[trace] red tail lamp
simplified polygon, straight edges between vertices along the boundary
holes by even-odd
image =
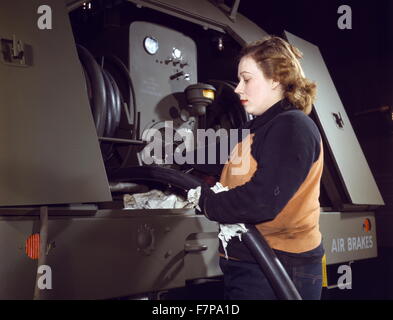
[[[40,250],[40,234],[38,233],[34,234],[32,234],[26,241],[25,245],[25,249],[26,255],[30,258],[34,260],[36,260],[39,258]]]

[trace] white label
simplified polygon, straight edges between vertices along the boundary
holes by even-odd
[[[370,236],[362,236],[343,238],[333,238],[332,240],[331,253],[339,253],[348,251],[352,251],[365,250],[373,248],[373,240],[372,235],[368,235]]]

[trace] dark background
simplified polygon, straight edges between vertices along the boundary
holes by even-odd
[[[239,11],[267,32],[280,35],[284,29],[313,43],[320,48],[343,103],[349,115],[365,110],[393,103],[393,63],[393,0],[361,1],[311,1],[307,0],[289,1],[259,1],[241,0]],[[339,6],[344,4],[349,5],[352,10],[352,29],[340,30],[337,25],[338,18],[342,15],[337,13]]]

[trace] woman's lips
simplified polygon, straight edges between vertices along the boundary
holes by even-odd
[[[243,104],[241,105],[245,105],[248,101],[249,100],[245,100],[241,99],[240,102]]]

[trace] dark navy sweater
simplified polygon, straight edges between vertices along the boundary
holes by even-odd
[[[243,128],[250,129],[250,133],[254,135],[251,147],[251,154],[258,164],[254,175],[247,183],[224,192],[216,194],[205,188],[202,193],[199,203],[204,212],[209,219],[224,224],[233,224],[237,223],[256,224],[272,220],[280,213],[299,188],[306,178],[312,165],[319,157],[320,151],[321,137],[315,123],[305,114],[290,104],[287,100],[283,99],[274,105],[261,115],[246,123]],[[246,260],[253,260],[244,246],[236,237],[229,242],[228,249],[229,255]],[[198,169],[212,173],[216,173],[222,170],[223,165],[200,165]]]

